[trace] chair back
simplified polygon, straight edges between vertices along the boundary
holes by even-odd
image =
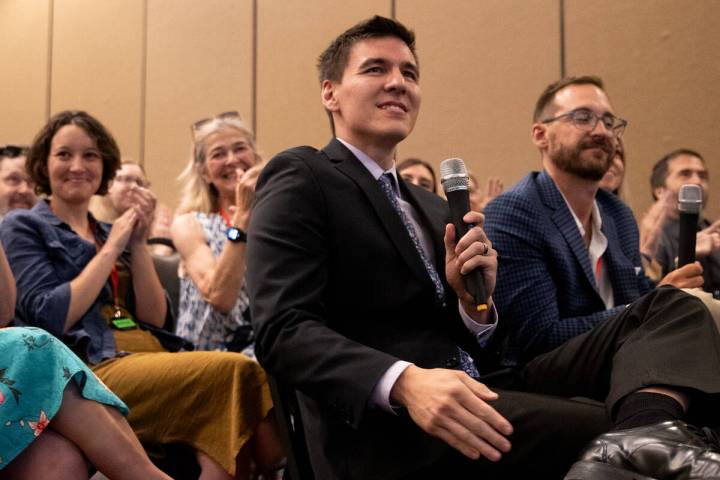
[[[148,240],[148,245],[158,244],[165,245],[174,249],[172,255],[160,255],[152,254],[153,262],[161,284],[166,291],[169,297],[172,310],[172,315],[168,315],[168,323],[173,323],[164,325],[165,329],[174,333],[175,327],[174,323],[178,313],[179,302],[180,281],[178,275],[180,260],[179,252],[175,251],[171,240],[162,238],[152,238]]]
[[[310,461],[303,423],[298,402],[296,389],[282,383],[268,373],[267,377],[270,388],[281,437],[287,456],[287,463],[283,480],[315,480],[314,473]]]

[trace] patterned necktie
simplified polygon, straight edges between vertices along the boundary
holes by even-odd
[[[414,227],[401,207],[393,187],[394,179],[390,173],[385,173],[379,177],[378,181],[383,191],[388,198],[392,206],[402,221],[435,287],[436,297],[441,301],[444,297],[444,288],[437,272],[435,268],[427,257],[420,243]],[[458,359],[458,366],[469,375],[474,378],[478,378],[479,374],[470,355],[462,349],[458,347],[459,358]]]
[[[435,288],[436,297],[441,301],[444,297],[444,288],[437,272],[435,268],[428,259],[417,235],[415,229],[400,205],[393,186],[393,176],[389,173],[384,173],[378,180],[383,191],[390,201],[392,206],[401,219],[414,245]]]

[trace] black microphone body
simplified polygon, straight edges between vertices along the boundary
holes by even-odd
[[[678,196],[679,224],[678,251],[678,268],[695,261],[696,241],[697,229],[700,211],[702,207],[702,190],[699,185],[691,184],[681,186]]]
[[[451,220],[456,230],[456,241],[466,234],[474,225],[464,223],[463,218],[470,210],[469,194],[467,177],[467,172],[461,159],[449,159],[441,163],[441,180],[449,206],[451,215]],[[465,283],[466,289],[474,298],[476,307],[478,311],[486,309],[487,307],[488,296],[482,271],[478,269],[476,269],[463,276]],[[462,164],[462,171],[450,174],[453,177],[449,182],[446,176],[442,176],[443,168],[443,163],[451,161]]]
[[[695,261],[696,242],[697,228],[699,217],[698,213],[681,212],[679,216],[679,235],[678,258],[678,268]]]

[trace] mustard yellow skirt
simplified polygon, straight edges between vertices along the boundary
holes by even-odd
[[[231,475],[235,475],[235,459],[240,450],[252,436],[257,426],[273,407],[264,371],[260,365],[239,353],[219,352],[206,352],[154,353],[136,353],[99,364],[92,369],[101,380],[131,408],[128,420],[141,442],[154,445],[174,443],[185,444],[205,453],[225,468]]]

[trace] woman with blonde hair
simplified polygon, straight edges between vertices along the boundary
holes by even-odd
[[[260,171],[261,159],[257,152],[254,136],[241,120],[236,112],[226,112],[215,117],[201,120],[192,125],[192,157],[180,176],[183,186],[181,201],[171,229],[172,239],[182,259],[180,275],[180,303],[177,324],[177,334],[194,343],[197,349],[242,351],[252,357],[251,329],[247,315],[249,302],[244,281],[246,243],[246,232],[253,200],[255,184]]]

